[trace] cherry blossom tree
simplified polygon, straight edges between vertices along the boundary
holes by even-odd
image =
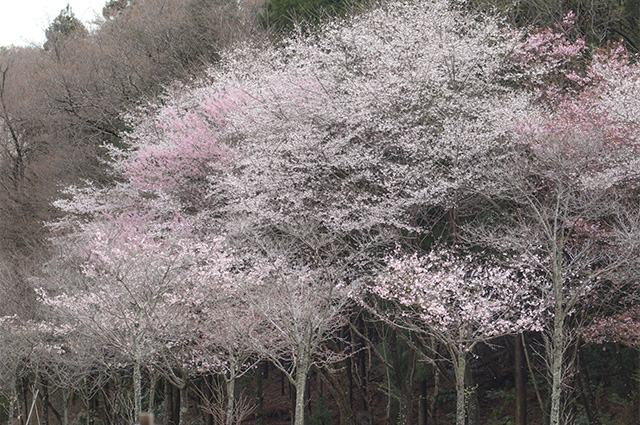
[[[185,247],[167,234],[163,241],[143,227],[144,222],[134,217],[119,216],[115,221],[94,221],[84,230],[91,233],[67,235],[67,240],[72,237],[89,244],[86,260],[80,264],[82,277],[79,281],[83,285],[45,298],[45,303],[55,308],[57,314],[81,330],[88,341],[97,341],[117,354],[116,361],[132,368],[134,388],[134,417],[141,411],[142,379],[141,370],[144,365],[150,363],[163,349],[161,335],[171,333],[180,306],[168,301],[171,295],[180,288],[184,281],[183,269],[192,261],[191,247]]]
[[[227,425],[239,424],[251,410],[246,408],[244,399],[236,394],[236,381],[250,371],[259,358],[251,342],[251,336],[260,335],[262,341],[267,340],[268,334],[259,317],[255,317],[255,311],[246,305],[246,282],[236,282],[233,288],[220,288],[220,282],[208,282],[192,293],[189,299],[196,300],[193,296],[197,293],[202,294],[195,302],[186,302],[190,309],[199,308],[196,319],[187,322],[198,329],[197,334],[187,352],[188,358],[185,362],[193,374],[215,374],[221,377],[224,382],[224,391],[217,395],[219,400],[204,400],[206,409],[217,413],[216,416]],[[211,403],[218,403],[214,407]]]
[[[492,265],[470,255],[459,256],[449,250],[435,250],[424,256],[396,256],[388,258],[386,267],[367,290],[381,300],[390,301],[395,308],[388,305],[365,302],[376,314],[395,326],[434,337],[445,346],[454,365],[457,399],[456,424],[463,425],[466,417],[465,378],[468,357],[478,343],[488,341],[497,337],[529,330],[542,329],[546,306],[538,301],[537,292],[542,290],[540,281],[526,268],[508,268]],[[516,258],[515,265],[520,261]]]
[[[249,267],[238,262],[224,247],[223,240],[219,239],[198,246],[198,262],[187,273],[189,283],[181,288],[180,292],[172,295],[170,303],[181,306],[177,332],[167,335],[167,345],[170,349],[165,352],[158,363],[158,368],[175,381],[182,380],[174,374],[174,369],[182,370],[189,377],[206,374],[216,374],[224,380],[226,395],[226,405],[222,408],[223,414],[218,414],[227,425],[242,422],[240,415],[248,413],[242,408],[242,400],[236,400],[236,383],[259,359],[252,341],[257,337],[264,342],[269,341],[270,333],[250,303],[248,295],[261,290],[263,277],[268,271],[263,264],[255,264]],[[215,406],[213,410],[220,411],[220,406]]]
[[[283,259],[276,259],[273,263],[271,272],[265,278],[261,288],[249,297],[249,303],[259,321],[270,336],[266,339],[262,333],[251,334],[254,348],[258,353],[268,359],[284,373],[296,390],[295,411],[294,424],[305,424],[305,396],[307,389],[307,380],[309,373],[313,367],[323,368],[343,359],[344,355],[335,352],[328,344],[338,338],[338,332],[344,325],[344,320],[349,304],[346,287],[339,282],[334,282],[324,271],[301,265],[289,264]]]
[[[87,289],[70,288],[50,302],[59,306],[92,336],[117,352],[121,362],[134,369],[135,409],[141,406],[141,365],[145,364],[151,373],[161,373],[181,390],[180,424],[186,420],[188,384],[194,376],[205,373],[219,374],[227,383],[226,423],[235,423],[235,381],[250,368],[249,358],[255,353],[247,338],[260,323],[247,307],[243,292],[259,279],[258,265],[242,271],[246,267],[230,257],[221,238],[214,238],[199,230],[197,217],[189,216],[205,205],[188,193],[196,193],[206,180],[194,177],[195,157],[161,152],[152,163],[163,161],[169,169],[165,174],[155,176],[158,185],[143,182],[144,178],[150,179],[155,171],[150,167],[147,174],[140,171],[141,178],[136,178],[141,161],[150,159],[143,152],[135,151],[135,158],[126,170],[129,178],[126,183],[102,190],[91,187],[69,190],[70,199],[57,201],[57,205],[67,212],[67,216],[54,225],[58,230],[68,232],[60,240],[74,246],[89,245],[89,250],[78,254],[86,257],[75,263],[76,272],[81,270],[78,286]],[[169,157],[182,162],[171,170]],[[65,270],[59,263],[55,270]]]
[[[638,150],[639,131],[636,105],[638,100],[631,92],[637,92],[640,68],[630,62],[628,53],[619,45],[612,45],[609,49],[593,51],[590,60],[582,41],[572,42],[552,30],[533,34],[524,42],[525,60],[533,61],[524,73],[538,79],[540,69],[544,70],[540,85],[533,86],[537,98],[542,100],[544,107],[519,123],[517,128],[520,145],[514,151],[512,164],[506,168],[496,167],[491,174],[499,186],[500,190],[484,193],[494,212],[468,226],[472,239],[502,251],[523,253],[532,260],[530,267],[544,274],[548,283],[541,299],[551,304],[552,318],[545,326],[545,348],[550,384],[550,424],[562,424],[562,404],[568,367],[566,351],[573,339],[581,308],[589,305],[597,294],[636,280],[639,227],[637,218]]]

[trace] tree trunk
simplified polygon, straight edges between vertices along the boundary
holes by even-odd
[[[281,372],[280,375],[280,391],[282,396],[286,395],[285,394],[285,376],[284,372]]]
[[[179,389],[180,406],[179,411],[179,416],[178,425],[187,425],[187,415],[189,410],[188,391],[188,386],[185,382]]]
[[[49,425],[49,395],[48,380],[43,376],[41,385],[42,387],[42,425]]]
[[[208,374],[203,377],[202,392],[206,406],[210,404],[212,399],[212,395],[213,375]],[[205,425],[214,425],[214,417],[211,413],[203,411],[204,417],[204,421]]]
[[[523,349],[521,335],[516,335],[514,338],[514,364],[515,386],[515,425],[526,425],[526,416],[527,411],[526,406],[526,374],[523,354]]]
[[[235,416],[235,378],[234,373],[232,370],[230,378],[228,379],[225,378],[226,383],[227,401],[226,425],[233,425]],[[235,365],[233,363],[230,368],[233,370]]]
[[[259,366],[255,368],[254,374],[255,394],[255,398],[256,408],[254,412],[254,419],[255,425],[264,425],[263,407],[264,403],[263,376],[263,367]]]
[[[398,421],[398,425],[408,425],[412,423],[412,397],[411,384],[413,380],[413,374],[407,378],[404,376],[398,350],[396,331],[392,329],[389,335],[389,346],[395,382],[400,394],[398,400],[399,404]],[[413,360],[415,363],[415,355]]]
[[[26,417],[28,413],[30,404],[27,379],[26,377],[23,377],[20,382],[23,404],[24,409],[20,413],[20,423],[25,425]]]
[[[390,368],[386,366],[385,370],[386,374],[386,380],[387,386],[386,390],[385,421],[385,425],[391,425],[392,400],[392,388]]]
[[[433,394],[429,400],[429,405],[428,416],[430,424],[437,425],[437,410],[439,398],[440,382],[441,377],[439,368],[436,366],[434,366],[434,389]],[[432,348],[437,354],[437,345],[434,338],[432,341]]]
[[[467,425],[479,425],[479,405],[478,394],[476,385],[474,377],[471,368],[467,365],[465,373],[466,373],[465,380],[466,407],[467,419]]]
[[[347,375],[348,383],[348,391],[349,405],[352,411],[353,410],[354,396],[354,371],[353,360],[352,356],[348,356],[345,360],[346,371]],[[351,346],[352,337],[350,328],[346,327],[344,330],[345,334],[346,344]]]
[[[372,370],[371,363],[371,347],[368,346],[368,339],[364,339],[360,343],[365,349],[358,351],[360,380],[361,384],[358,386],[361,392],[361,396],[363,403],[363,410],[367,413],[368,423],[370,424],[374,424],[374,416],[373,411],[375,391],[376,387],[372,382],[371,374]],[[364,333],[368,335],[368,328],[363,322],[362,324]]]
[[[133,366],[133,407],[135,411],[133,416],[136,423],[138,423],[138,418],[142,409],[142,375],[140,372],[140,363],[135,362]]]
[[[181,403],[180,396],[180,389],[176,386],[172,384],[170,387],[172,392],[173,406],[171,415],[173,424],[175,425],[179,424],[180,416]]]
[[[155,405],[155,398],[157,382],[157,376],[154,372],[150,370],[149,373],[149,391],[148,404],[147,411],[151,413],[153,412]]]
[[[305,386],[305,423],[307,423],[312,413],[311,404],[311,383],[307,382]],[[307,377],[307,381],[311,381],[311,371],[310,369],[309,374]]]
[[[306,359],[302,359],[296,370],[295,403],[295,414],[294,425],[305,425],[305,393],[307,380],[308,370]]]
[[[456,395],[457,393],[456,402],[457,400],[456,409],[456,425],[465,425],[465,383],[466,361],[466,357],[463,353],[459,353],[456,364]]]
[[[141,356],[142,349],[138,341],[134,341],[135,347],[134,346],[133,363],[133,407],[135,410],[133,417],[135,423],[138,423],[138,418],[142,409],[142,374],[140,371],[140,364],[142,363]]]
[[[16,407],[18,400],[18,394],[16,381],[14,378],[11,385],[9,405],[8,410],[8,424],[13,425]]]
[[[49,397],[49,401],[47,403],[47,408],[49,412],[52,412],[56,419],[56,421],[58,425],[62,425],[63,424],[63,420],[60,414],[55,407],[55,406],[52,405],[51,401],[51,397]],[[108,421],[104,418],[103,423],[106,425],[110,425]],[[44,425],[44,421],[43,424]]]
[[[67,391],[63,396],[63,425],[69,425],[69,413],[70,407],[72,400],[72,391]]]
[[[551,341],[551,360],[550,364],[551,382],[551,393],[550,402],[551,406],[550,410],[549,421],[550,425],[561,425],[561,405],[562,393],[564,345],[565,341],[564,330],[564,313],[562,303],[562,295],[560,289],[554,291],[555,301],[553,331]],[[554,283],[555,287],[559,283]]]
[[[173,387],[168,379],[165,379],[164,391],[165,405],[165,413],[167,425],[175,425],[175,422],[173,420],[173,413],[175,409],[174,405],[175,401],[173,395]]]

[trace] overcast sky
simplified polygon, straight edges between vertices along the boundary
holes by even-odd
[[[76,16],[86,23],[95,20],[96,14],[101,15],[102,8],[108,0],[0,0],[0,46],[17,45],[26,45],[33,43],[41,45],[45,39],[44,31],[52,20],[69,4]]]

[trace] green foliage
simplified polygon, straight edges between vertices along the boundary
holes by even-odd
[[[285,33],[291,31],[297,23],[305,30],[315,27],[323,21],[329,18],[337,16],[343,16],[353,9],[355,5],[364,3],[362,0],[267,0],[264,11],[259,18],[262,25],[275,31]]]
[[[398,357],[402,371],[403,379],[407,378],[411,369],[415,367],[414,380],[426,377],[427,375],[427,366],[423,363],[417,362],[414,366],[414,352],[403,339],[399,337],[396,345],[398,353]],[[380,388],[387,392],[390,383],[391,394],[387,394],[387,395],[396,399],[400,397],[398,392],[399,384],[397,383],[393,373],[389,373],[390,382],[387,382],[386,376]],[[378,346],[378,350],[390,365],[392,362],[389,345],[387,341],[383,341]]]
[[[109,0],[103,8],[102,12],[104,19],[111,19],[120,14],[127,7],[131,4],[131,0]]]
[[[488,404],[494,406],[491,412],[491,416],[489,419],[489,425],[513,425],[514,421],[510,414],[511,412],[508,411],[509,407],[515,399],[515,389],[509,386],[508,381],[505,387],[493,390],[487,390],[485,393],[485,397],[492,401]]]
[[[313,413],[309,417],[309,425],[328,425],[333,423],[332,418],[331,412],[327,408],[327,400],[322,396],[317,399],[314,405]]]
[[[589,425],[590,422],[585,414],[581,412],[581,413],[577,415],[575,421],[575,425]]]
[[[85,35],[88,33],[82,22],[76,17],[71,8],[68,4],[65,9],[63,9],[46,30],[46,34],[47,40],[51,40],[54,36],[69,36],[79,34]]]
[[[0,396],[0,423],[6,423],[7,421],[8,416],[7,409],[9,405],[9,401],[7,397],[5,395],[1,395],[3,396]]]
[[[56,54],[60,43],[70,40],[82,38],[88,36],[88,31],[82,22],[74,14],[69,5],[68,4],[51,23],[45,32],[46,40],[44,47],[45,50],[56,50]]]
[[[625,397],[622,396],[615,392],[613,392],[608,395],[607,399],[610,403],[619,407],[625,408],[630,406],[631,403],[630,400]]]
[[[104,425],[103,421],[99,418],[96,412],[92,411],[83,411],[78,414],[71,423],[71,425]]]

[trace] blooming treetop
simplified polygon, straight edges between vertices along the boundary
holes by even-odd
[[[541,330],[547,308],[537,297],[543,283],[529,270],[522,268],[511,269],[484,263],[470,255],[458,256],[449,250],[435,250],[424,256],[388,257],[386,269],[376,277],[371,292],[382,299],[397,303],[402,309],[392,310],[387,318],[405,327],[432,335],[445,344],[453,346],[460,353],[469,353],[478,342],[487,341],[496,337],[528,330]]]
[[[526,109],[527,100],[505,87],[501,75],[514,65],[507,59],[516,42],[502,31],[499,22],[489,17],[466,17],[444,0],[431,2],[396,2],[328,26],[319,34],[287,39],[283,48],[242,46],[227,54],[206,79],[190,87],[176,86],[159,104],[130,115],[133,131],[126,140],[129,149],[115,152],[115,168],[125,179],[128,190],[143,193],[142,204],[155,203],[155,209],[206,220],[194,225],[202,231],[254,232],[295,227],[314,228],[333,235],[379,233],[381,229],[416,229],[415,212],[437,206],[447,209],[464,199],[458,193],[474,186],[493,184],[480,170],[500,159],[514,124]]]
[[[582,330],[582,335],[585,341],[600,344],[607,342],[617,342],[634,348],[640,350],[640,307],[636,306],[631,306],[625,311],[606,317],[601,317],[597,318]]]
[[[253,222],[260,226],[280,226],[284,223],[310,223],[334,234],[364,233],[376,229],[402,228],[415,230],[415,211],[435,206],[450,208],[456,201],[456,192],[475,185],[490,184],[479,171],[485,164],[488,156],[498,161],[514,122],[525,107],[526,101],[504,87],[498,75],[511,65],[507,59],[510,46],[495,20],[463,17],[445,1],[430,2],[400,2],[383,6],[343,23],[331,24],[316,36],[296,38],[288,42],[283,52],[260,52],[240,51],[211,76],[219,85],[234,86],[241,77],[241,88],[245,95],[244,106],[229,112],[228,123],[238,138],[236,160],[240,171],[222,183],[234,201],[228,209],[246,225]],[[256,60],[239,60],[247,55],[256,55]]]
[[[492,265],[470,255],[459,256],[449,250],[435,250],[424,256],[396,256],[387,258],[387,266],[375,279],[369,291],[382,300],[389,301],[391,305],[379,306],[374,299],[375,313],[394,326],[434,337],[446,348],[454,365],[457,399],[456,424],[461,425],[465,424],[467,358],[477,344],[505,335],[524,331],[542,329],[546,314],[549,306],[537,298],[545,282],[536,278],[535,274],[525,266],[511,269]]]

